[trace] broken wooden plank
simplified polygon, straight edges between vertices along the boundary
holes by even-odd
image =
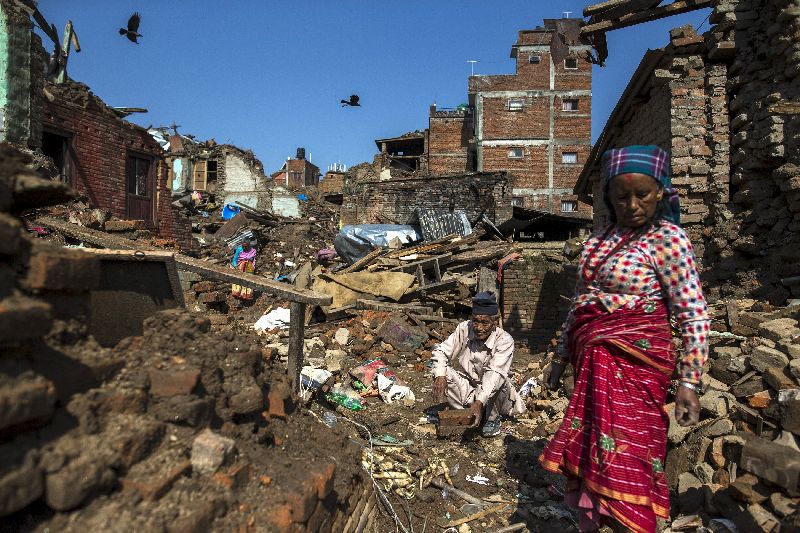
[[[302,302],[290,301],[290,320],[287,371],[294,391],[298,393],[300,385],[300,374],[304,364],[304,332],[306,304]]]
[[[506,243],[484,248],[471,250],[452,256],[452,263],[455,264],[474,263],[486,261],[494,258],[503,256],[511,253],[512,249],[510,245]]]
[[[607,0],[607,1],[585,7],[583,11],[583,16],[588,17],[619,7],[623,6],[630,3],[635,0]]]
[[[391,271],[396,271],[412,273],[416,271],[419,266],[424,270],[430,269],[434,269],[436,265],[443,266],[449,263],[452,257],[452,253],[448,253],[439,255],[405,264],[389,269]]]
[[[332,304],[332,296],[319,294],[306,289],[297,289],[290,285],[274,281],[252,274],[240,272],[226,267],[215,265],[210,262],[196,259],[180,254],[174,254],[175,260],[179,270],[194,272],[208,278],[233,283],[272,294],[293,301],[323,306]],[[118,237],[112,237],[102,232],[79,226],[50,217],[42,217],[36,220],[38,224],[63,233],[73,238],[98,246],[126,250],[141,250],[141,243]]]
[[[422,315],[433,315],[434,310],[431,307],[411,304],[402,304],[372,300],[360,299],[356,301],[356,308],[360,310],[370,310],[390,312],[410,312]]]
[[[421,321],[426,322],[456,323],[457,324],[461,322],[460,320],[438,316],[439,315],[419,314],[414,313],[409,315],[411,318],[415,318]]]
[[[336,274],[345,274],[360,271],[373,263],[388,251],[383,248],[378,247],[359,259],[351,265],[343,269],[336,272]]]
[[[622,16],[615,20],[604,20],[583,26],[581,30],[581,35],[587,35],[599,32],[604,32],[611,31],[679,14],[685,13],[712,6],[714,0],[677,0],[670,4],[645,11]]]

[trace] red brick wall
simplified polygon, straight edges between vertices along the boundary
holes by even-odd
[[[508,104],[509,98],[483,97],[481,131],[483,139],[510,139],[549,138],[549,99],[544,97],[538,97],[512,98],[516,100],[523,100],[523,109],[519,111],[508,111]]]
[[[553,184],[555,188],[574,188],[578,177],[589,156],[591,147],[588,145],[556,145],[554,149]],[[564,152],[576,152],[578,157],[577,164],[564,164],[562,156]]]
[[[472,135],[472,116],[450,117],[441,117],[431,116],[429,122],[428,171],[434,175],[440,174],[461,173],[469,170],[468,165],[468,142]]]
[[[555,64],[555,90],[591,90],[591,82],[592,64],[574,53],[571,57],[578,59],[577,63],[578,69],[564,69],[564,61]]]
[[[523,158],[509,158],[508,153],[512,146],[484,146],[482,169],[487,172],[502,170],[510,171],[515,178],[515,188],[548,188],[548,162],[546,146],[520,146],[523,150]]]
[[[43,98],[42,120],[44,128],[69,137],[69,155],[72,186],[88,197],[92,206],[110,211],[114,217],[126,219],[126,189],[125,168],[128,154],[132,153],[152,159],[151,172],[154,178],[149,182],[153,187],[154,227],[163,238],[174,238],[184,245],[190,242],[190,223],[173,212],[169,185],[161,147],[144,129],[118,117],[95,96],[75,86],[66,85],[52,87],[52,91],[58,96],[52,101]]]

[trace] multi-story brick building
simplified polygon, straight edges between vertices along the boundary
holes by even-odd
[[[556,20],[546,19],[543,27],[519,31],[517,42],[512,46],[511,55],[516,61],[516,72],[511,75],[477,75],[469,77],[469,100],[474,119],[474,133],[467,149],[467,164],[472,159],[477,171],[508,171],[515,176],[513,199],[515,205],[555,212],[590,211],[590,207],[579,202],[573,191],[574,185],[591,148],[591,124],[592,64],[588,59],[589,45],[570,46],[567,59],[553,63],[549,46],[555,34]],[[430,145],[438,149],[440,145],[451,151],[453,143],[434,142],[432,130]],[[438,112],[431,115],[432,126],[440,119]],[[431,153],[431,160],[439,160],[439,154]],[[462,124],[462,132],[469,127]],[[463,122],[469,121],[465,113]],[[452,127],[457,130],[457,120]]]

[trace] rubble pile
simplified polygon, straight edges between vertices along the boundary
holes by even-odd
[[[29,239],[23,232],[21,220],[9,214],[69,199],[68,187],[30,174],[29,160],[5,144],[0,144],[0,217],[0,273],[0,344],[0,512],[5,530],[117,530],[206,531],[212,529],[248,531],[301,531],[342,530],[347,522],[369,522],[369,498],[359,466],[360,452],[343,433],[326,429],[293,400],[284,373],[251,330],[228,327],[212,329],[209,319],[180,310],[165,311],[146,319],[143,336],[126,338],[112,350],[101,348],[87,333],[89,291],[98,286],[100,267],[95,256]]]
[[[793,531],[800,528],[797,466],[800,455],[797,436],[800,432],[800,366],[796,365],[800,356],[800,305],[780,309],[750,300],[739,300],[715,307],[717,316],[710,336],[711,352],[701,398],[701,421],[696,427],[686,428],[677,425],[673,417],[673,404],[665,407],[671,419],[669,435],[670,450],[666,462],[666,475],[671,490],[675,492],[675,511],[683,515],[696,515],[708,527],[732,523],[741,531]]]

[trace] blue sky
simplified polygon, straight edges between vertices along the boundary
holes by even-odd
[[[373,140],[427,127],[429,105],[435,101],[440,107],[454,107],[467,100],[468,60],[477,60],[475,74],[503,74],[515,72],[509,52],[519,30],[539,26],[544,18],[560,18],[566,10],[578,17],[587,3],[571,0],[502,0],[498,2],[471,0],[406,0],[402,2],[341,0],[169,0],[39,0],[39,11],[62,32],[68,18],[74,23],[83,52],[71,54],[68,71],[72,78],[85,83],[110,106],[146,107],[150,112],[129,118],[142,126],[178,124],[180,132],[253,149],[269,174],[302,145],[309,159],[324,171],[331,163],[342,162],[349,166],[372,159],[377,150]],[[606,66],[593,68],[593,141],[598,134],[645,51],[668,43],[668,29],[690,23],[697,27],[707,18],[707,9],[608,33],[609,55]],[[141,12],[141,44],[135,45],[117,33],[134,11]],[[361,108],[340,107],[339,100],[355,93],[361,96]]]

